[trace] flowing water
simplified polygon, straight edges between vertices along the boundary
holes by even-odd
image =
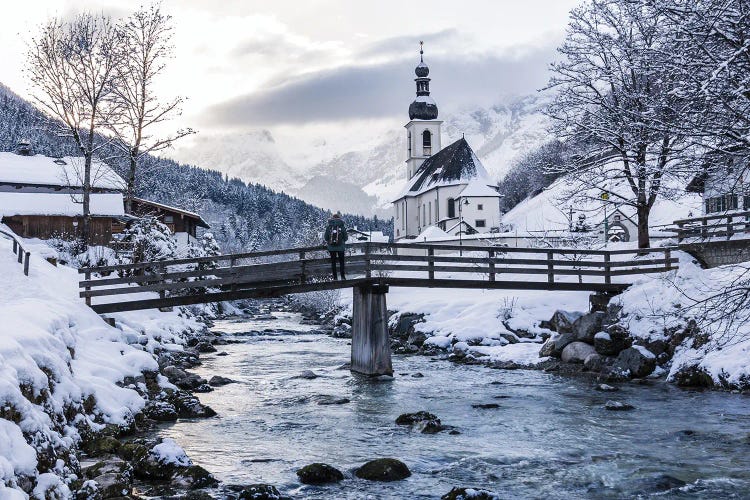
[[[194,371],[202,376],[223,375],[238,381],[199,397],[218,412],[218,418],[178,422],[164,429],[162,434],[177,439],[191,458],[225,482],[238,484],[269,483],[293,498],[328,499],[438,498],[455,486],[485,487],[506,498],[629,498],[655,494],[661,498],[750,498],[750,397],[728,393],[685,391],[656,381],[651,385],[624,384],[616,393],[596,392],[591,381],[535,371],[508,371],[462,365],[420,356],[394,356],[395,378],[388,380],[359,377],[340,367],[349,360],[348,340],[330,338],[301,323],[299,315],[275,312],[278,319],[219,321],[214,328],[244,341],[220,347],[228,356],[203,355],[203,365]],[[352,477],[351,470],[378,456],[404,460],[414,474],[408,479],[391,483],[374,483]],[[394,423],[398,414],[420,410],[436,413],[445,425],[455,426],[461,433],[428,435]],[[299,484],[294,471],[312,462],[325,462],[342,470],[348,478],[338,484],[319,487]],[[657,494],[664,474],[685,481],[686,486]],[[635,405],[634,411],[614,412],[602,408],[609,398]],[[297,375],[311,369],[320,377],[308,380]],[[481,409],[471,405],[497,403],[499,408]],[[348,404],[320,404],[347,397]]]

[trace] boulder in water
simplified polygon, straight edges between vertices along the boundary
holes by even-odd
[[[305,370],[297,376],[294,378],[298,378],[310,380],[315,379],[319,377],[320,376],[310,370]]]
[[[176,483],[191,489],[198,489],[216,486],[218,482],[213,476],[212,474],[202,467],[197,465],[191,465],[179,471],[173,479]]]
[[[549,322],[551,329],[561,334],[564,333],[573,333],[573,324],[578,318],[582,316],[582,313],[578,312],[569,312],[561,310],[557,310],[553,315]]]
[[[595,334],[593,339],[593,343],[597,353],[607,356],[613,356],[618,354],[623,350],[631,346],[632,341],[627,330],[619,325],[611,325],[606,331],[602,331]]]
[[[605,410],[616,411],[626,411],[635,409],[634,406],[627,403],[619,402],[621,401],[608,400],[605,405]]]
[[[414,413],[406,413],[399,416],[396,420],[396,424],[401,425],[412,425],[419,429],[422,433],[429,434],[434,434],[440,432],[443,428],[440,419],[435,415],[425,411],[421,411]]]
[[[595,388],[595,390],[605,392],[614,392],[619,390],[619,388],[603,383],[599,383]]]
[[[229,378],[217,375],[213,375],[215,376],[212,376],[208,383],[211,386],[216,387],[234,383],[235,381]]]
[[[495,409],[500,408],[500,405],[496,403],[486,403],[482,404],[472,404],[472,408],[481,409]]]
[[[575,334],[578,341],[585,342],[591,344],[594,340],[594,335],[601,330],[604,324],[605,317],[605,313],[597,311],[583,315],[576,319],[571,326],[572,329]]]
[[[588,356],[595,353],[594,347],[582,341],[575,341],[565,346],[561,353],[561,358],[563,362],[570,363],[583,363]]]
[[[281,500],[284,498],[274,486],[266,484],[254,484],[252,485],[244,486],[240,492],[238,499],[241,500]]]
[[[633,346],[620,352],[614,363],[613,368],[622,372],[628,371],[631,377],[638,378],[646,377],[653,372],[656,366],[656,356],[645,348],[641,346]]]
[[[343,480],[344,476],[339,470],[334,467],[324,463],[313,463],[298,470],[296,473],[300,480],[304,484],[323,484],[337,482]]]
[[[441,500],[501,500],[500,496],[488,490],[474,488],[454,487],[446,494],[441,497]]]
[[[411,476],[411,472],[405,464],[399,460],[392,458],[380,458],[368,462],[354,471],[355,475],[362,479],[387,482],[401,480]]]

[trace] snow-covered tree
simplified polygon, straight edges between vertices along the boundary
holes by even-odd
[[[84,163],[81,167],[82,203],[83,222],[81,236],[83,247],[88,245],[90,233],[90,195],[92,187],[92,159],[108,141],[98,133],[111,119],[115,108],[112,104],[113,91],[116,86],[117,49],[120,38],[117,30],[108,16],[83,13],[68,21],[53,18],[41,27],[39,34],[31,40],[27,54],[26,72],[35,90],[34,98],[41,108],[54,119],[53,124],[71,137],[84,159]]]
[[[131,243],[133,249],[131,263],[149,262],[169,260],[177,258],[177,243],[168,227],[153,217],[143,217],[133,222],[123,233],[123,241]],[[147,272],[154,271],[150,269],[146,269]]]
[[[552,65],[553,75],[548,86],[558,93],[547,113],[554,119],[554,132],[572,151],[569,160],[551,171],[568,174],[576,183],[572,196],[595,197],[606,191],[609,195],[608,203],[634,206],[638,221],[638,244],[642,249],[649,246],[648,222],[651,209],[659,196],[670,196],[670,187],[683,188],[695,168],[678,160],[687,150],[682,130],[675,125],[689,103],[675,90],[679,87],[679,77],[668,62],[680,42],[668,25],[664,14],[654,6],[640,0],[587,0],[583,5],[573,10],[565,41],[559,49],[562,59]],[[610,192],[610,185],[622,181],[627,183],[628,191]]]
[[[120,39],[116,69],[118,79],[114,96],[119,111],[110,124],[110,128],[115,134],[128,162],[126,181],[126,206],[129,213],[135,192],[136,175],[141,158],[145,155],[159,152],[170,147],[178,139],[194,133],[191,128],[181,129],[173,134],[156,137],[151,131],[160,124],[180,114],[180,107],[184,98],[178,97],[168,101],[159,100],[155,92],[154,84],[165,68],[167,60],[171,58],[173,49],[171,43],[172,29],[171,16],[163,14],[159,5],[151,5],[148,9],[143,7],[118,24]]]

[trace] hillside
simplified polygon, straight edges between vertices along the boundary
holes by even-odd
[[[338,209],[368,215],[390,216],[390,203],[402,188],[405,177],[404,162],[406,158],[405,135],[402,126],[406,121],[406,116],[393,122],[392,129],[382,133],[364,147],[341,152],[333,155],[321,153],[322,159],[312,160],[308,157],[302,165],[286,157],[291,155],[278,145],[270,132],[266,130],[250,133],[219,136],[212,140],[198,141],[175,152],[175,157],[187,162],[210,166],[230,175],[235,175],[247,182],[262,182],[273,189],[281,189],[306,201],[328,209]],[[547,101],[546,96],[536,95],[507,98],[488,108],[477,107],[465,109],[443,116],[443,147],[464,135],[492,177],[499,181],[506,174],[515,159],[550,138],[546,130],[546,118],[541,112]]]
[[[138,196],[200,212],[209,223],[224,252],[310,244],[318,240],[317,234],[329,216],[326,211],[283,193],[278,192],[264,186],[264,176],[260,175],[255,183],[246,183],[222,172],[179,163],[169,159],[150,156],[144,159],[136,190]],[[52,156],[76,155],[75,148],[70,140],[60,135],[46,117],[31,105],[0,84],[0,151],[13,151],[18,141],[23,138],[31,140],[34,152]],[[390,235],[391,229],[388,222],[351,215],[346,217],[348,223],[363,229],[381,230]],[[118,161],[119,152],[110,146],[102,150],[101,156],[122,174],[125,170],[124,162]],[[273,158],[272,147],[247,147],[259,158]],[[212,163],[206,158],[199,164],[211,167]],[[269,140],[261,135],[252,144]],[[235,152],[238,158],[246,156],[243,152]],[[269,179],[274,180],[269,169]]]

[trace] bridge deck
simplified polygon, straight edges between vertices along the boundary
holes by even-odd
[[[356,278],[339,281],[330,281],[330,261],[323,247],[312,247],[121,265],[81,269],[87,279],[80,282],[81,294],[96,312],[104,313],[290,294],[377,284],[400,287],[619,292],[628,287],[626,276],[669,271],[676,268],[677,260],[671,256],[672,248],[609,251],[572,249],[544,249],[412,244],[368,244],[351,245],[347,259],[347,274]],[[143,292],[157,292],[159,296],[142,297]]]

